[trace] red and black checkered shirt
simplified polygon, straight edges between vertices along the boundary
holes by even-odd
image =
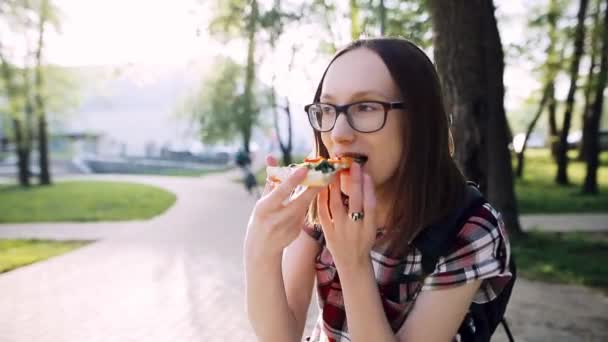
[[[396,333],[403,324],[412,308],[420,291],[442,289],[462,285],[477,279],[483,279],[482,284],[472,300],[477,303],[487,302],[495,298],[507,283],[512,275],[507,268],[510,257],[510,249],[505,227],[500,215],[488,203],[474,211],[462,228],[449,251],[448,256],[440,258],[434,272],[421,281],[422,268],[420,251],[412,247],[405,257],[398,259],[388,257],[383,253],[372,250],[370,255],[384,310],[392,329]],[[321,228],[308,226],[303,229],[323,246],[316,260],[316,273],[317,295],[320,311],[316,325],[308,341],[334,342],[350,341],[348,325],[339,277],[331,255],[325,243]]]

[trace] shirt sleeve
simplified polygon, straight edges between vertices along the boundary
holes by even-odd
[[[306,233],[310,236],[321,245],[325,244],[324,243],[324,235],[320,224],[314,224],[307,222],[306,222],[302,228],[305,233]]]
[[[447,256],[439,259],[435,271],[425,279],[422,290],[444,289],[465,284],[478,279],[482,280],[481,286],[474,296],[473,303],[483,303],[493,300],[501,292],[512,276],[509,270],[510,254],[510,247],[504,223],[499,214],[488,203],[473,213],[461,230],[453,246]]]

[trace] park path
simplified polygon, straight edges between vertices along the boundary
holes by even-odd
[[[178,198],[176,204],[162,215],[148,221],[105,223],[0,225],[0,237],[29,237],[67,239],[94,239],[99,241],[63,255],[0,275],[0,341],[105,341],[254,341],[244,310],[244,284],[241,247],[248,216],[254,201],[234,179],[240,175],[235,171],[198,178],[135,176],[96,176],[92,178],[133,181],[156,185],[174,192]],[[596,291],[578,286],[548,284],[521,279],[516,285],[507,316],[518,341],[608,341],[608,297]],[[564,229],[558,224],[546,225],[535,216],[530,222],[524,216],[521,223],[533,222],[553,230]],[[568,228],[585,228],[584,221],[590,226],[596,221],[587,222],[585,216],[571,217],[577,226]],[[495,341],[505,341],[504,333],[499,328]],[[316,310],[311,308],[308,330],[314,321]]]

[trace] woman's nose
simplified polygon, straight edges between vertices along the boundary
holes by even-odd
[[[346,115],[338,115],[335,125],[331,132],[331,137],[334,142],[349,142],[353,140],[355,136],[355,132],[350,125],[347,120]]]

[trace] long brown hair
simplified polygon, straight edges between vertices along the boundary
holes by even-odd
[[[397,170],[389,180],[389,189],[393,189],[390,198],[391,206],[383,241],[388,243],[390,253],[396,256],[406,253],[409,244],[421,229],[447,215],[463,197],[465,185],[465,179],[452,158],[453,147],[448,120],[442,97],[440,82],[433,64],[422,50],[408,40],[397,38],[375,38],[354,41],[337,53],[327,67],[318,85],[313,102],[319,102],[322,91],[322,85],[328,69],[337,58],[350,51],[360,48],[366,48],[377,54],[384,62],[399,90],[406,107],[401,126],[404,150]],[[327,149],[322,142],[320,132],[314,132],[317,156],[329,157]],[[314,223],[318,222],[317,208],[314,202],[309,210],[309,219]]]

